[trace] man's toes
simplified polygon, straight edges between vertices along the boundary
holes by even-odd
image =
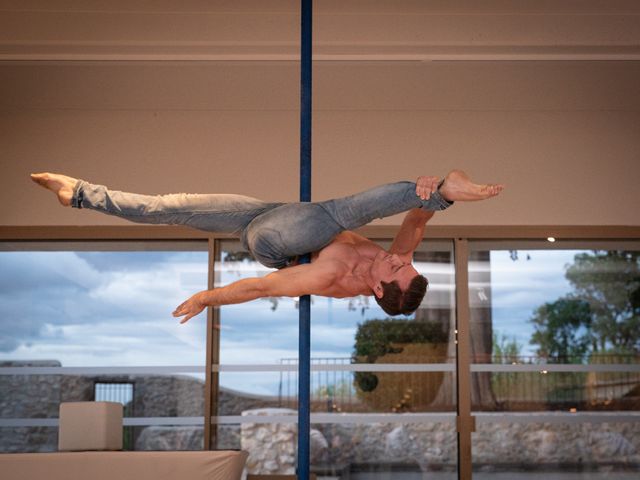
[[[496,185],[491,185],[491,192],[493,196],[498,195],[503,190],[504,186],[500,184],[494,184]]]
[[[42,183],[44,180],[44,173],[32,173],[31,176],[31,180],[35,181],[34,182],[42,184]]]
[[[47,174],[31,174],[31,179],[35,182],[39,184],[44,186],[45,185],[47,180],[46,175]]]

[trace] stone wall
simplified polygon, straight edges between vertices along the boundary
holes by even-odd
[[[640,466],[640,422],[613,423],[552,424],[548,423],[480,423],[473,437],[473,454],[475,465],[490,469],[517,465],[531,468],[537,465],[623,465]],[[0,380],[0,418],[57,418],[60,403],[64,401],[93,401],[95,381],[134,382],[133,414],[137,416],[203,416],[204,386],[200,380],[186,376],[100,376],[88,377],[68,375],[1,375]],[[421,470],[442,469],[456,469],[456,435],[453,425],[447,423],[405,424],[372,423],[364,425],[348,424],[317,424],[312,431],[311,453],[313,466],[398,463],[420,466]],[[251,473],[290,473],[295,466],[296,424],[270,424],[250,423],[241,425],[217,425],[217,449],[247,449],[250,453],[249,465]],[[156,426],[150,427],[133,427],[135,450],[198,450],[203,448],[203,427],[187,426]],[[0,452],[55,451],[57,447],[57,428],[39,427],[2,428],[0,439]],[[223,415],[296,415],[295,410],[268,408],[277,406],[278,400],[272,397],[265,398],[221,389],[218,414]],[[58,361],[46,362],[20,362],[19,366],[59,366]],[[18,366],[15,362],[3,362],[1,366]]]
[[[130,415],[139,417],[204,416],[204,383],[199,379],[185,375],[102,375],[90,376],[68,375],[0,375],[0,418],[58,418],[59,403],[73,401],[94,401],[95,382],[133,384],[133,402],[126,406]],[[202,427],[176,426],[155,426],[151,427],[126,427],[132,431],[132,444],[136,450],[197,450],[203,448],[203,431]],[[0,433],[0,452],[44,452],[57,450],[57,427],[21,427],[17,428],[3,428]],[[218,415],[240,415],[242,411],[261,407],[278,406],[278,399],[273,397],[261,397],[221,388],[219,392]],[[220,425],[218,429],[218,448],[240,449],[240,426]],[[0,362],[0,367],[61,367],[60,361],[8,361]]]
[[[576,424],[564,423],[560,424],[544,423],[508,424],[502,423],[480,424],[473,438],[473,457],[475,463],[490,465],[497,463],[506,465],[525,464],[536,465],[540,464],[555,465],[562,464],[585,465],[634,465],[640,469],[640,422],[628,423],[584,423]]]
[[[189,426],[149,426],[147,427],[140,427],[139,433],[136,437],[135,446],[134,450],[138,451],[147,450],[163,451],[170,450],[203,450],[204,446],[204,431],[203,427]]]
[[[628,423],[585,423],[579,424],[561,423],[502,423],[480,424],[473,436],[473,453],[474,465],[485,470],[522,468],[533,469],[544,466],[560,466],[564,468],[619,467],[623,466],[640,469],[640,422]],[[312,466],[317,467],[362,464],[396,464],[417,465],[422,471],[439,470],[455,470],[457,463],[457,440],[454,426],[448,423],[406,424],[373,423],[364,425],[352,424],[315,424],[311,437]],[[297,433],[295,424],[242,424],[241,447],[250,453],[247,467],[249,472],[260,474],[289,474],[296,463],[290,452],[295,451]],[[243,415],[295,415],[296,411],[280,409],[263,409],[244,412]]]
[[[247,472],[251,474],[294,474],[296,462],[297,434],[297,424],[293,423],[268,424],[263,423],[242,423],[241,428],[241,449],[250,453],[246,464]],[[273,408],[243,411],[242,416],[252,415],[259,416],[288,416],[295,420],[297,412],[289,409],[278,409]]]

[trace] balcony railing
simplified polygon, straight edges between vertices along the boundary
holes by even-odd
[[[640,355],[599,355],[588,358],[564,357],[547,358],[539,356],[489,356],[485,359],[477,358],[471,370],[476,377],[485,376],[484,381],[474,382],[474,388],[490,388],[493,400],[489,404],[475,406],[487,410],[630,410],[637,409],[640,396]],[[356,380],[358,372],[345,370],[344,366],[353,365],[351,357],[320,357],[311,359],[311,364],[326,367],[311,372],[311,399],[314,411],[339,412],[359,412],[372,410],[372,402],[365,401],[365,397],[376,389],[363,393]],[[378,395],[393,395],[383,411],[409,411],[441,410],[455,407],[451,404],[443,405],[443,396],[433,395],[433,389],[442,389],[450,392],[455,389],[454,373],[401,371],[404,365],[397,363],[397,371],[386,374],[394,377],[393,394],[388,389],[379,391]],[[295,408],[297,400],[297,371],[281,371],[279,386],[279,402],[282,407]],[[430,403],[418,397],[418,392],[431,391],[433,399]],[[297,365],[297,358],[283,358],[280,363],[287,366]],[[451,363],[455,358],[448,358],[446,362],[441,358],[433,360],[439,363]],[[397,401],[401,401],[401,408],[397,408]],[[372,373],[378,377],[385,374]]]

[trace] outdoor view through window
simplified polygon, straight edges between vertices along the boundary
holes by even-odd
[[[472,410],[477,422],[472,444],[474,467],[478,472],[548,471],[562,472],[589,469],[592,479],[604,479],[608,471],[637,474],[640,400],[640,251],[635,243],[469,242],[469,284]],[[0,447],[3,452],[54,451],[58,442],[54,419],[62,401],[105,400],[123,402],[127,418],[157,419],[125,428],[125,449],[203,449],[206,317],[203,313],[182,326],[170,315],[177,304],[206,287],[209,266],[206,242],[163,245],[146,243],[90,246],[48,244],[36,249],[14,244],[0,252],[0,366],[13,370],[0,376]],[[312,298],[312,468],[317,472],[351,473],[352,478],[367,478],[367,471],[391,478],[400,470],[409,476],[431,471],[436,479],[455,478],[457,466],[456,417],[456,272],[452,241],[425,241],[414,255],[415,267],[429,279],[429,290],[420,310],[408,317],[388,318],[371,298]],[[220,308],[219,385],[213,416],[216,448],[250,449],[250,470],[262,471],[275,465],[282,474],[295,469],[295,419],[297,403],[298,314],[296,298],[269,298]],[[238,241],[220,240],[214,271],[215,286],[270,272],[242,250]],[[47,374],[45,367],[76,368]]]
[[[480,243],[471,251],[469,293],[471,310],[472,372],[472,404],[477,416],[477,431],[473,434],[474,464],[477,469],[499,469],[501,464],[523,466],[529,469],[564,470],[568,469],[595,470],[588,478],[609,478],[607,472],[614,470],[624,479],[624,470],[637,471],[638,411],[640,407],[640,281],[639,252],[635,250],[595,250],[583,248],[566,249],[559,241],[554,250],[531,249],[532,245],[507,250],[488,248]]]
[[[117,401],[124,404],[126,417],[148,417],[203,417],[206,322],[195,321],[176,329],[177,321],[170,315],[174,308],[192,293],[207,288],[207,245],[188,243],[168,245],[146,242],[142,244],[93,244],[63,245],[67,251],[56,251],[61,244],[50,244],[40,247],[49,251],[0,251],[0,367],[22,367],[18,375],[0,375],[0,423],[23,418],[16,426],[0,426],[0,450],[6,452],[37,451],[55,451],[57,447],[57,428],[49,426],[51,419],[58,418],[59,403],[73,401]],[[192,431],[185,440],[184,427],[149,425],[125,428],[124,448],[140,450],[178,449],[201,449],[203,444],[202,429]],[[199,366],[203,371],[174,374],[170,369],[176,365]],[[37,369],[60,366],[77,370],[44,375]],[[118,367],[154,367],[151,371],[115,373]],[[146,251],[126,251],[142,248]]]

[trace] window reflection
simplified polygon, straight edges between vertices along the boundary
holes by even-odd
[[[596,371],[555,373],[546,377],[545,364],[606,365],[640,364],[640,333],[637,300],[640,289],[640,271],[637,251],[607,250],[494,250],[473,252],[470,264],[471,327],[474,362],[512,365],[541,365],[540,372],[520,373],[497,372],[475,374],[476,406],[487,409],[504,408],[507,403],[516,408],[515,397],[533,407],[544,409],[564,408],[563,402],[582,408],[628,409],[627,394],[633,393],[639,385],[640,378],[637,372]]]
[[[594,249],[587,245],[565,245],[560,240],[552,246],[537,247],[532,243],[502,247],[479,244],[472,250],[469,261],[470,328],[473,363],[472,370],[472,400],[480,426],[474,435],[474,468],[496,472],[507,471],[516,463],[520,469],[533,471],[544,469],[559,472],[608,469],[623,478],[625,471],[637,471],[637,467],[628,467],[638,447],[638,423],[632,420],[640,409],[640,269],[639,250],[627,242],[622,248]],[[512,445],[528,445],[525,450],[514,449]],[[607,424],[600,421],[601,415],[607,415]]]
[[[181,327],[171,314],[175,306],[194,293],[207,287],[208,256],[206,242],[145,242],[141,243],[115,242],[43,243],[1,244],[0,261],[0,367],[17,368],[16,373],[0,375],[1,422],[23,419],[45,422],[57,418],[60,402],[105,400],[123,402],[126,417],[198,417],[204,414],[204,374],[175,375],[161,372],[164,367],[189,365],[204,367],[206,326],[202,316]],[[202,428],[152,425],[125,428],[124,448],[129,450],[156,449],[202,448],[203,439]],[[49,426],[0,426],[0,452],[53,451],[57,448],[57,429]],[[160,372],[142,374],[110,373],[109,367],[158,367]],[[79,368],[76,372],[54,370],[61,368]],[[53,374],[39,369],[54,368]],[[96,367],[107,369],[94,374]]]
[[[316,425],[312,434],[314,444],[324,446],[312,452],[312,469],[322,475],[359,477],[394,478],[399,467],[412,476],[433,468],[449,472],[456,471],[454,422],[419,418],[409,425],[394,425],[392,419],[375,415],[420,415],[426,412],[446,412],[452,416],[455,409],[454,339],[455,321],[455,281],[451,242],[427,242],[415,253],[414,264],[418,271],[429,278],[429,290],[419,310],[409,317],[388,318],[373,299],[363,296],[344,299],[312,297],[311,328],[311,409],[313,415],[332,414],[338,420]],[[296,415],[298,384],[298,321],[297,298],[272,298],[220,307],[220,364],[275,365],[274,371],[224,372],[219,375],[220,382],[218,415],[252,415],[275,416],[274,424],[217,425],[217,446],[249,449],[256,459],[249,462],[249,470],[255,473],[277,473],[258,461],[270,450],[290,451],[294,443],[288,424],[278,425],[281,415]],[[243,278],[266,275],[269,271],[257,263],[235,242],[222,241],[215,285],[224,285]],[[285,455],[276,459],[279,474],[287,473],[292,468]],[[424,465],[417,462],[422,448],[429,448],[434,462]],[[415,364],[435,367],[433,371],[401,371]],[[255,441],[247,438],[246,432],[254,432],[265,441]],[[359,364],[371,364],[370,371],[354,371]],[[267,439],[261,431],[273,432]],[[391,371],[384,371],[382,367],[392,367]],[[395,458],[399,465],[389,464]],[[440,446],[431,448],[440,440]]]

